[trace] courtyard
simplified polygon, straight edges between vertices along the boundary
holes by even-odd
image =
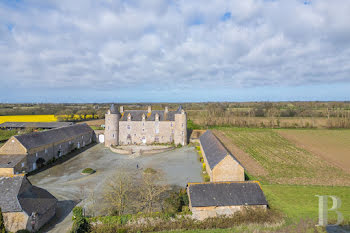
[[[186,146],[175,150],[157,154],[134,157],[117,154],[112,152],[102,144],[97,144],[74,157],[64,162],[34,175],[28,177],[32,184],[47,190],[57,198],[59,202],[56,218],[49,223],[43,230],[46,232],[67,232],[71,226],[71,210],[75,205],[79,205],[83,206],[88,214],[95,215],[103,214],[103,209],[98,205],[93,205],[95,201],[102,196],[104,185],[106,181],[119,171],[127,172],[131,177],[141,173],[146,168],[153,168],[163,173],[165,181],[170,185],[175,185],[185,187],[188,182],[202,182],[201,165],[198,160],[197,155],[193,147]],[[97,172],[88,176],[81,175],[81,171],[89,166]]]

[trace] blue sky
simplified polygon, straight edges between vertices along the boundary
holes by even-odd
[[[0,102],[167,102],[216,101],[269,101],[308,100],[350,100],[350,0],[287,1],[255,0],[236,1],[218,0],[214,1],[176,0],[107,0],[103,1],[89,0],[52,0],[48,1],[32,0],[2,0],[0,6]]]

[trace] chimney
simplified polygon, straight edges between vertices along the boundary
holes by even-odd
[[[165,113],[168,113],[168,106],[166,106],[165,109]]]
[[[123,113],[124,111],[124,110],[123,106],[120,106],[120,113]]]
[[[151,113],[152,111],[151,106],[148,106],[148,113]]]

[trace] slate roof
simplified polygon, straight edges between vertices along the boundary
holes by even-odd
[[[175,119],[175,114],[179,113],[176,111],[168,111],[166,114],[164,110],[153,110],[152,109],[151,114],[148,118],[148,111],[146,110],[127,110],[125,111],[124,111],[123,115],[120,120],[121,121],[127,121],[128,114],[130,113],[131,117],[131,121],[142,121],[142,115],[144,114],[146,118],[145,120],[148,121],[155,121],[155,117],[158,112],[159,117],[159,121],[174,121]]]
[[[85,134],[93,131],[88,125],[84,123],[85,124],[77,124],[65,127],[58,128],[45,131],[37,132],[26,134],[14,136],[26,149],[29,149],[34,148],[64,140],[68,138],[69,138],[83,134]]]
[[[65,127],[74,124],[71,122],[6,122],[1,124],[0,123],[0,128],[35,128],[50,129],[62,127]]]
[[[221,161],[228,155],[231,155],[233,159],[240,163],[234,156],[230,154],[227,150],[217,138],[210,130],[207,130],[206,132],[199,137],[200,142],[203,149],[210,168],[211,170]]]
[[[25,155],[0,155],[0,168],[13,168],[21,161],[27,156]]]
[[[36,212],[43,215],[46,211],[57,203],[57,199],[47,191],[38,187],[34,186],[29,182],[25,176],[16,176],[14,177],[0,177],[0,206],[3,212],[18,212],[25,211],[30,216],[32,212]]]
[[[257,182],[220,182],[198,183],[189,183],[188,186],[189,192],[189,196],[191,203],[192,207],[226,206],[249,205],[268,205],[267,201],[262,190]]]
[[[113,104],[112,104],[110,108],[111,115],[112,114],[119,114],[120,116],[120,113],[117,107]]]

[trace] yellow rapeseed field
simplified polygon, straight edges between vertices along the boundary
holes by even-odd
[[[12,115],[10,116],[0,116],[0,124],[6,122],[52,122],[57,121],[57,117],[56,119],[55,115]]]

